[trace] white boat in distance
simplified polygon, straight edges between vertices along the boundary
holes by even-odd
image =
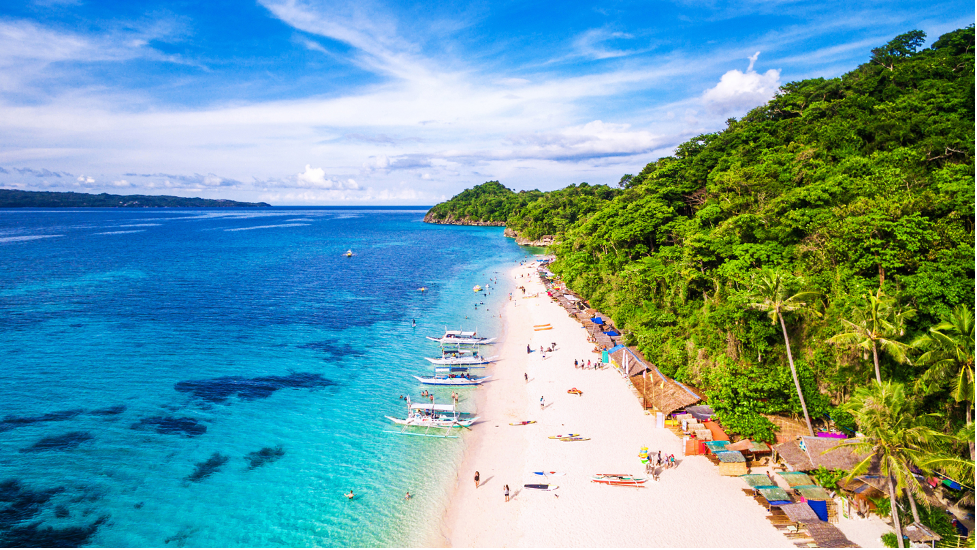
[[[471,345],[480,344],[490,344],[495,343],[496,338],[483,338],[477,336],[477,332],[453,331],[446,330],[444,335],[439,338],[428,336],[426,338],[432,341],[438,342],[442,345],[451,344]]]
[[[484,357],[479,354],[477,350],[465,350],[443,350],[441,358],[424,358],[432,363],[438,365],[456,365],[460,366],[479,365],[484,365],[496,361],[499,356]]]
[[[469,413],[461,413],[451,404],[412,404],[408,396],[408,413],[406,419],[385,416],[394,423],[408,427],[428,427],[441,428],[468,427],[478,419],[478,417],[471,417]]]

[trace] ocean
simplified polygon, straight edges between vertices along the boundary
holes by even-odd
[[[0,546],[201,547],[421,546],[435,544],[465,440],[401,436],[383,415],[402,416],[406,409],[400,395],[418,397],[423,388],[411,375],[429,373],[438,345],[423,338],[453,327],[501,337],[499,308],[512,286],[502,274],[526,254],[497,228],[428,225],[420,209],[275,208],[271,209],[132,209],[0,210]],[[474,409],[473,389],[458,389],[462,411]],[[450,402],[451,388],[434,391],[440,403]],[[475,284],[489,289],[474,294]],[[351,488],[356,499],[343,498]]]

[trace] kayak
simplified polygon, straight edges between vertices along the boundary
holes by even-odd
[[[510,423],[509,425],[514,426],[526,425],[536,423],[536,421],[531,420],[529,421],[523,421],[514,423]]]
[[[559,486],[550,484],[525,484],[524,487],[528,489],[532,489],[546,491],[551,491],[555,490],[559,488]]]
[[[564,437],[559,439],[561,440],[559,441],[586,441],[590,440],[590,438],[578,437]]]
[[[550,471],[536,471],[532,473],[538,476],[563,476],[566,474],[562,472]]]
[[[579,434],[567,434],[565,435],[561,435],[549,436],[550,439],[561,439],[571,437],[577,437],[581,435]]]

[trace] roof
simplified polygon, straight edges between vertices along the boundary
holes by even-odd
[[[857,454],[849,448],[835,448],[839,443],[839,439],[803,436],[794,441],[790,441],[774,447],[794,471],[809,471],[821,466],[831,470],[850,470],[868,455],[864,454]]]
[[[792,521],[798,523],[810,524],[821,523],[821,521],[813,510],[805,503],[794,503],[781,505],[780,508],[788,517]]]
[[[699,405],[695,406],[686,407],[686,412],[690,414],[699,421],[708,420],[714,415],[714,411],[710,406],[706,405]]]
[[[789,487],[793,488],[799,486],[813,485],[814,483],[812,479],[806,474],[799,472],[784,472],[779,474],[782,477],[787,481]]]
[[[719,460],[724,463],[737,463],[739,462],[744,463],[746,462],[745,458],[741,452],[737,451],[717,451],[714,453]]]
[[[748,474],[740,476],[752,488],[771,486],[777,486],[766,474]]]
[[[825,548],[858,548],[859,546],[851,541],[836,527],[829,523],[820,522],[806,525],[805,528],[814,540],[818,547]]]
[[[917,522],[915,522],[910,525],[903,527],[903,534],[909,538],[911,542],[925,542],[940,541],[942,537],[930,529],[928,527]]]
[[[768,444],[763,442],[756,442],[746,439],[734,443],[725,447],[729,450],[734,450],[746,452],[769,452],[770,448]]]
[[[758,490],[765,499],[770,503],[777,502],[792,502],[785,490],[779,487],[769,486],[771,487],[759,487]]]
[[[707,429],[709,429],[712,435],[712,440],[719,441],[723,440],[728,441],[730,440],[728,436],[717,422],[712,421],[708,421],[704,423],[704,424]]]
[[[803,486],[792,487],[802,496],[808,500],[830,500],[831,498],[827,491],[822,487],[815,485],[807,485]]]
[[[726,450],[737,450],[735,449],[728,449],[728,441],[721,441],[706,441],[705,444],[708,449],[713,452],[721,451]]]

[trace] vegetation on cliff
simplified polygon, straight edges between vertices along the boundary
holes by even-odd
[[[240,207],[271,207],[266,203],[254,203],[217,199],[189,198],[172,196],[122,195],[77,193],[73,192],[41,192],[0,189],[0,208],[41,207],[47,208],[58,207],[101,207],[105,208],[118,207],[169,207],[173,208]]]
[[[857,389],[876,382],[876,362],[881,380],[906,383],[918,417],[951,434],[971,421],[972,401],[955,398],[973,392],[973,335],[960,365],[936,369],[920,343],[933,327],[951,327],[954,308],[971,308],[974,290],[974,26],[946,34],[925,50],[921,31],[910,32],[873,51],[870,61],[839,78],[807,80],[785,84],[775,98],[716,133],[701,135],[677,147],[674,155],[648,164],[638,175],[623,177],[618,189],[582,184],[551,192],[512,192],[497,182],[485,183],[431,209],[431,213],[502,221],[525,236],[557,235],[555,271],[575,290],[617,322],[630,340],[666,373],[705,389],[722,419],[738,433],[770,439],[773,427],[761,414],[803,412],[789,365],[787,341],[811,420],[818,424],[829,416],[843,426],[854,427],[853,417],[841,407]],[[811,303],[772,322],[764,310],[752,308],[763,277],[779,276],[786,297],[803,292]],[[939,420],[922,413],[940,413]]]

